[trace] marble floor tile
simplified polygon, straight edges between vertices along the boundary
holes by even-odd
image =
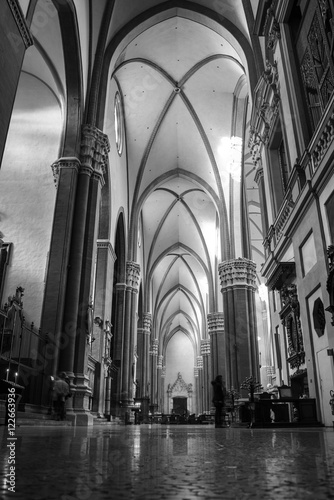
[[[15,432],[15,438],[8,435],[7,427],[0,427],[1,455],[1,478],[0,498],[5,500],[13,498],[23,500],[83,500],[96,499],[129,500],[134,499],[145,500],[278,499],[299,499],[322,500],[334,498],[334,430],[329,428],[291,429],[260,429],[230,428],[216,429],[212,426],[158,425],[124,426],[115,425],[88,428],[76,427],[18,427]],[[15,483],[15,493],[9,490],[11,484],[8,479]]]

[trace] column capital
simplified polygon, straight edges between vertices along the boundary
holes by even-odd
[[[255,262],[245,258],[240,258],[236,259],[232,259],[219,264],[218,269],[219,274],[221,283],[221,290],[223,291],[228,288],[238,286],[256,289],[256,266]]]
[[[126,283],[117,283],[115,286],[116,290],[119,291],[126,291],[127,286]]]
[[[51,167],[53,173],[54,179],[55,187],[58,188],[60,170],[64,168],[69,169],[73,169],[77,171],[77,173],[80,169],[81,164],[80,160],[76,157],[61,157],[52,164]]]
[[[196,361],[197,361],[197,365],[196,368],[198,369],[202,369],[203,367],[203,356],[201,355],[202,356],[197,356]]]
[[[158,358],[157,364],[157,368],[162,370],[163,366],[163,355],[159,355]]]
[[[89,124],[85,124],[82,128],[81,153],[82,161],[82,168],[81,172],[84,173],[89,174],[101,182],[102,186],[104,185],[104,180],[103,175],[108,164],[108,154],[110,150],[110,144],[107,135],[105,134],[95,126]]]
[[[114,262],[116,261],[117,257],[117,256],[109,239],[98,239],[97,242],[97,248],[100,249],[108,249]]]
[[[201,356],[209,356],[211,351],[210,342],[210,340],[208,339],[203,339],[205,340],[201,340]]]
[[[151,349],[149,353],[150,354],[153,356],[158,356],[158,349],[159,343],[158,339],[152,339],[151,344]]]
[[[143,314],[142,323],[143,327],[142,329],[144,334],[150,335],[151,334],[152,322],[152,314],[150,313],[145,313]]]
[[[133,290],[138,291],[139,282],[140,274],[140,265],[132,261],[128,261],[126,264],[126,276],[127,286],[132,288]]]
[[[223,333],[224,331],[224,313],[222,312],[216,312],[214,313],[210,313],[207,315],[207,319],[208,331],[209,336],[213,334]]]

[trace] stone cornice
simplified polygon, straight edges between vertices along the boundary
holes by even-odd
[[[14,19],[16,23],[26,49],[33,45],[33,38],[26,23],[25,18],[20,6],[19,2],[16,0],[6,0],[12,12]]]
[[[97,241],[97,248],[100,249],[108,249],[112,257],[114,263],[116,261],[117,257],[117,256],[110,241],[106,239],[105,240],[101,239],[100,239],[98,240]]]
[[[218,269],[219,274],[221,283],[222,291],[229,287],[242,286],[247,286],[245,287],[256,289],[256,263],[248,259],[243,258],[239,258],[223,262],[224,263],[219,264]]]
[[[295,277],[296,273],[296,267],[294,262],[279,262],[269,278],[266,284],[270,290],[280,290],[287,281],[289,279]]]
[[[51,167],[53,174],[54,178],[54,182],[56,189],[58,186],[60,172],[60,169],[64,168],[71,169],[69,168],[74,169],[78,172],[81,164],[79,159],[75,157],[62,157],[52,164]]]

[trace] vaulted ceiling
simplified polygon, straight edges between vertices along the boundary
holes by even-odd
[[[234,35],[220,24],[205,16],[204,11],[194,12],[185,8],[173,7],[164,11],[158,11],[151,17],[138,19],[113,56],[110,77],[116,84],[123,103],[131,217],[130,230],[130,251],[134,257],[142,253],[145,297],[145,309],[152,312],[155,335],[162,340],[162,354],[173,334],[180,331],[187,335],[199,353],[200,340],[207,337],[206,319],[208,313],[221,310],[218,263],[226,259],[242,256],[241,241],[241,172],[242,148],[249,81],[245,55]],[[241,2],[219,2],[225,5],[226,11],[241,30],[246,26]],[[148,2],[152,6],[160,2]]]

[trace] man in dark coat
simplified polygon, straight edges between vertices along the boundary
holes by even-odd
[[[226,391],[224,385],[223,380],[221,375],[218,375],[211,383],[213,387],[213,397],[212,401],[216,409],[215,414],[215,428],[223,427],[223,419],[222,419],[225,402]]]

